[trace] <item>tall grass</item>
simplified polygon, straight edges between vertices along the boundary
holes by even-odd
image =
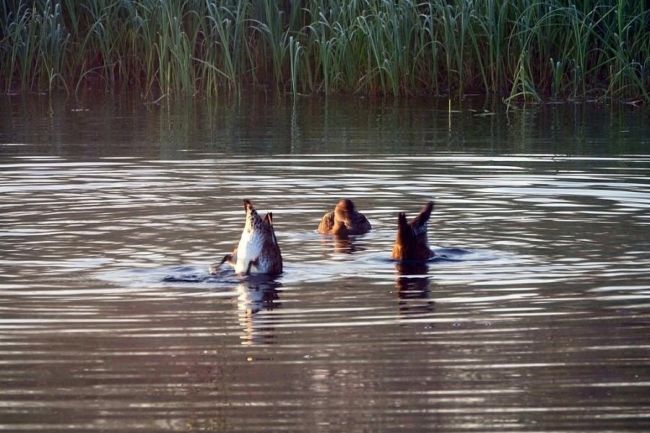
[[[85,85],[112,91],[118,88],[135,88],[147,97],[180,94],[205,94],[232,93],[253,85],[295,95],[309,93],[349,93],[387,95],[436,94],[460,98],[469,92],[500,95],[508,103],[527,103],[549,98],[631,98],[650,102],[650,14],[643,1],[607,0],[523,0],[516,2],[501,0],[178,0],[5,0],[0,6],[0,84],[5,91],[77,91]]]

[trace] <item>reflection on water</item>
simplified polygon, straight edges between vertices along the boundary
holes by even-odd
[[[453,104],[450,113],[447,99],[426,98],[401,101],[380,101],[363,98],[302,98],[293,103],[256,95],[230,101],[192,100],[178,102],[172,105],[146,105],[136,98],[107,99],[91,93],[78,99],[31,97],[24,99],[3,97],[0,112],[0,142],[18,145],[40,143],[39,155],[69,156],[75,159],[128,156],[163,159],[191,159],[197,151],[250,155],[330,153],[384,153],[417,154],[435,152],[537,153],[571,155],[645,154],[648,148],[647,127],[650,120],[650,113],[625,107],[582,104],[546,105],[505,113],[502,103],[469,98]]]
[[[403,262],[401,263],[396,263],[395,266],[397,272],[396,285],[397,292],[399,299],[399,309],[402,314],[426,314],[432,312],[434,308],[434,302],[431,298],[430,289],[430,278],[428,277],[429,265],[425,262],[413,262],[411,263]]]
[[[52,110],[42,100],[0,104],[0,427],[8,431],[419,431],[646,431],[648,427],[650,299],[650,181],[650,146],[647,113],[589,106],[545,106],[532,111],[483,116],[499,109],[467,101],[450,115],[434,101],[378,104],[363,100],[300,100],[295,106],[255,99],[224,106],[145,107],[130,100],[90,106],[90,102],[52,101]],[[251,198],[261,212],[272,211],[285,267],[278,279],[241,278],[226,268],[211,276],[207,267],[228,253],[242,232],[241,198]],[[409,267],[389,261],[398,212],[434,198],[437,204],[429,225],[429,241],[437,256],[430,262]],[[352,198],[374,227],[367,235],[339,239],[315,233],[321,217],[339,197]]]
[[[331,249],[335,253],[339,254],[340,259],[345,260],[347,259],[346,254],[353,254],[357,252],[361,252],[365,250],[363,243],[356,241],[357,236],[343,236],[321,235],[323,244],[325,249]]]
[[[280,307],[279,293],[278,289],[282,286],[278,282],[263,276],[250,276],[241,283],[237,285],[236,290],[238,294],[238,300],[237,304],[239,312],[239,321],[244,333],[242,340],[244,344],[262,343],[269,344],[273,342],[273,327],[272,322],[266,320],[263,314],[257,314],[265,311],[272,311]]]

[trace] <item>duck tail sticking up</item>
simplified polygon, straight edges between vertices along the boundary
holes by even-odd
[[[261,274],[276,275],[282,273],[282,259],[276,236],[273,227],[273,216],[270,212],[262,219],[258,214],[250,200],[244,198],[243,202],[246,215],[245,224],[238,244],[233,253],[222,260],[220,264],[227,263],[233,266],[236,273],[246,275],[254,271]]]
[[[428,246],[427,235],[427,225],[434,206],[432,200],[426,204],[418,215],[409,222],[407,222],[406,214],[403,212],[398,213],[398,225],[396,238],[392,252],[392,258],[396,260],[427,260],[435,256]]]

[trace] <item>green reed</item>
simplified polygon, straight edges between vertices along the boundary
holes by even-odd
[[[618,0],[523,0],[515,3],[504,0],[308,0],[296,1],[226,0],[5,0],[0,7],[0,84],[5,91],[78,91],[86,85],[110,91],[130,87],[147,96],[237,93],[244,87],[262,87],[293,94],[326,93],[397,95],[428,93],[461,98],[467,93],[495,94],[510,104],[537,102],[547,97],[579,99],[602,98],[628,98],[650,102],[650,13],[643,2]]]

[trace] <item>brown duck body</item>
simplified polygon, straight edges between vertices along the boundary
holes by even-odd
[[[405,212],[398,213],[398,226],[396,239],[392,251],[392,259],[397,260],[427,260],[435,256],[434,252],[429,248],[427,238],[427,224],[434,206],[433,202],[428,202],[417,217],[416,217],[408,223]]]
[[[371,229],[371,225],[364,215],[357,211],[352,201],[348,199],[342,199],[337,204],[334,211],[326,213],[322,218],[317,231],[322,234],[332,234],[339,237],[344,237],[350,235],[359,235],[367,233]]]
[[[250,200],[244,200],[244,206],[246,213],[246,222],[239,242],[233,253],[226,255],[218,265],[212,265],[210,269],[212,273],[224,262],[232,265],[236,273],[248,275],[252,272],[271,275],[277,275],[282,273],[282,261],[281,252],[274,231],[272,219],[272,213],[268,213],[263,219],[259,216]]]

